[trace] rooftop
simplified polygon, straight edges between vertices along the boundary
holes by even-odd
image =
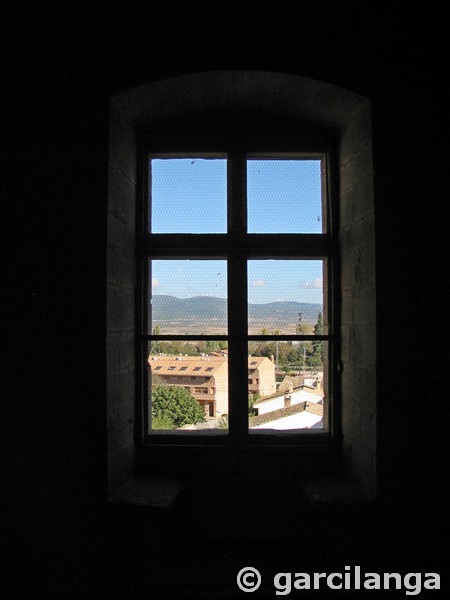
[[[214,373],[228,361],[226,356],[159,356],[150,355],[148,361],[152,371],[156,374],[164,375],[197,376],[208,376]]]
[[[149,364],[153,373],[163,375],[198,376],[204,376],[211,375],[228,362],[227,355],[218,355],[215,353],[203,356],[169,355],[150,355],[148,359]],[[266,361],[271,361],[266,357],[258,357],[248,356],[248,366],[249,370],[253,370],[258,369],[261,364]]]
[[[279,409],[249,418],[249,427],[252,428],[263,426],[270,426],[270,423],[304,412],[304,411],[310,413],[319,417],[323,417],[323,406],[318,404],[305,401],[288,407]]]
[[[274,393],[270,395],[260,397],[255,401],[254,405],[278,398],[283,398],[288,395],[303,391],[309,394],[313,395],[318,396],[317,400],[310,400],[317,403],[323,398],[322,394],[317,391],[316,388],[303,384],[289,391],[283,391],[279,389]]]

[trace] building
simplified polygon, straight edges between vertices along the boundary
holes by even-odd
[[[197,356],[151,355],[148,360],[152,375],[152,385],[181,386],[188,390],[204,408],[206,416],[217,417],[228,413],[228,357],[226,353],[214,353],[209,355]],[[275,376],[275,365],[271,360],[265,357],[248,357],[248,385],[249,393],[265,396],[272,394],[276,391]]]
[[[151,355],[148,360],[152,375],[152,387],[159,385],[184,387],[195,397],[205,410],[206,416],[214,417],[228,413],[228,361],[226,356],[173,356],[169,355],[157,356]]]
[[[289,390],[279,391],[274,394],[260,398],[254,403],[253,408],[257,410],[258,416],[271,412],[282,409],[302,403],[307,402],[311,404],[322,404],[323,400],[323,395],[314,388],[304,385]]]
[[[248,365],[248,389],[250,394],[257,394],[262,397],[273,394],[276,390],[275,373],[275,366],[274,362],[266,357],[259,357],[249,356]]]
[[[308,400],[304,400],[295,404],[276,409],[249,418],[249,428],[254,429],[296,430],[299,429],[323,429],[323,405]]]

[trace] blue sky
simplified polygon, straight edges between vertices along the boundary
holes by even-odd
[[[226,159],[183,158],[179,159],[152,159],[152,232],[157,233],[225,233],[227,225],[226,208],[227,199],[226,182]],[[247,161],[248,232],[253,233],[322,233],[321,187],[320,160],[252,160]]]
[[[151,210],[152,214],[151,225],[153,233],[226,233],[227,227],[227,217],[226,213],[227,199],[227,161],[223,159],[214,159],[185,158],[181,159],[152,159],[152,187]]]
[[[157,233],[226,233],[226,159],[203,159],[194,157],[179,159],[152,159],[152,232]],[[261,160],[247,161],[248,232],[253,233],[322,233],[320,160]],[[249,303],[261,303],[283,300],[322,303],[322,261],[249,260],[248,275]],[[173,295],[181,298],[204,295],[226,298],[227,292],[226,262],[219,260],[196,261],[158,260],[152,262],[152,293]]]
[[[322,303],[323,299],[322,286],[322,262],[317,260],[249,260],[248,265],[248,292],[249,302],[257,304],[278,301],[292,301],[314,303]],[[223,298],[227,298],[227,284],[226,261],[222,260],[152,260],[152,294],[167,294],[182,298],[197,296],[213,296]]]
[[[321,186],[321,179],[320,160],[248,160],[247,165],[247,197],[248,229],[249,233],[322,233]]]
[[[248,291],[249,303],[256,304],[277,301],[291,301],[313,303],[323,303],[323,293],[322,289],[323,275],[322,261],[316,260],[249,260],[248,265]]]

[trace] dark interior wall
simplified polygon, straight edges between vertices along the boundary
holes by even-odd
[[[6,433],[3,438],[13,480],[36,483],[37,477],[53,477],[71,487],[82,483],[86,492],[100,498],[106,489],[105,326],[106,223],[108,144],[108,100],[113,93],[155,80],[184,73],[223,69],[257,69],[297,74],[341,86],[371,99],[373,116],[377,271],[378,449],[378,484],[382,501],[402,501],[413,510],[419,500],[440,506],[441,457],[445,453],[446,375],[442,340],[446,322],[442,285],[445,278],[446,232],[441,144],[445,115],[442,16],[437,10],[419,14],[412,8],[394,15],[376,3],[361,3],[360,9],[345,3],[245,3],[150,2],[142,12],[126,7],[95,14],[85,7],[30,8],[13,11],[7,25],[7,54],[8,70],[4,108],[7,152],[3,165],[9,183],[3,203],[8,216],[6,237],[12,251],[6,267],[8,305],[5,319],[8,350],[3,407]]]

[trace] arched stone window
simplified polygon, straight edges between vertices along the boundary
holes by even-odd
[[[340,388],[332,408],[333,425],[325,462],[342,449],[343,465],[360,480],[368,498],[373,498],[375,491],[376,415],[375,350],[375,242],[370,103],[368,99],[329,84],[287,74],[249,71],[224,71],[193,74],[155,82],[117,94],[110,99],[110,162],[109,166],[107,300],[108,383],[108,444],[110,485],[112,490],[132,473],[138,464],[143,470],[158,462],[158,447],[143,444],[139,393],[141,365],[137,364],[136,289],[138,282],[135,258],[136,248],[136,204],[143,192],[142,170],[138,160],[140,141],[155,138],[169,142],[178,131],[214,146],[214,137],[224,133],[245,139],[257,139],[260,146],[265,137],[283,151],[283,143],[294,138],[315,142],[332,141],[334,160],[332,176],[336,197],[334,222],[338,232],[336,254],[340,261],[339,280],[334,282],[338,299],[339,352],[336,356],[335,385]],[[295,448],[286,447],[297,469],[313,471],[322,465],[323,447],[307,450],[300,444]],[[255,453],[251,448],[244,459],[251,469],[257,459]],[[170,447],[174,457],[181,448]]]

